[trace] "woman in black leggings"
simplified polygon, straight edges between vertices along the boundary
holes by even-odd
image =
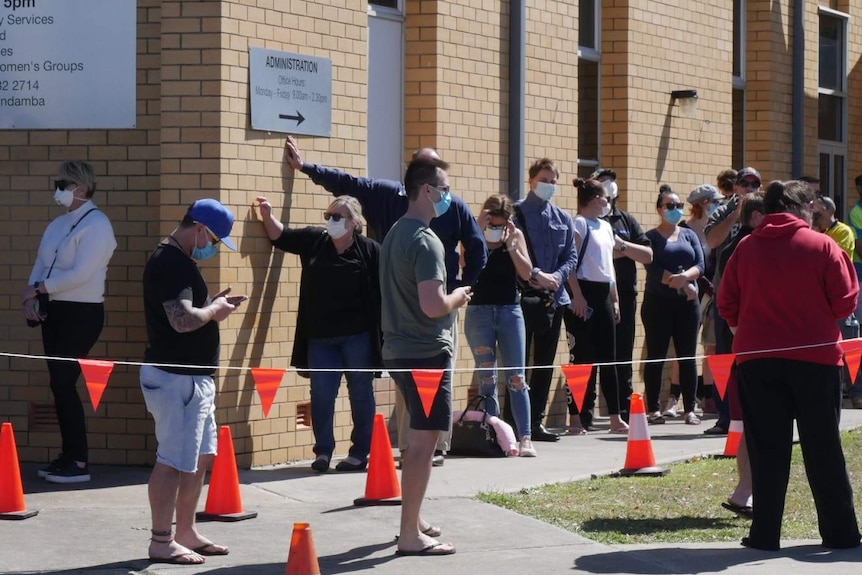
[[[620,417],[620,391],[615,362],[615,328],[620,316],[613,257],[614,250],[622,247],[623,241],[615,235],[609,223],[601,218],[610,211],[610,198],[606,189],[597,180],[576,178],[574,184],[578,190],[578,214],[574,222],[578,259],[576,270],[567,281],[572,297],[571,307],[564,310],[564,319],[570,347],[570,362],[579,364],[610,363],[600,367],[602,391],[610,417],[610,432],[626,434],[629,426]],[[567,386],[567,394],[570,417],[569,433],[582,435],[592,426],[592,413],[596,398],[594,369],[580,412]]]
[[[657,211],[661,218],[660,225],[646,233],[651,242],[654,256],[651,264],[646,265],[646,280],[644,300],[641,311],[649,360],[661,360],[666,357],[669,343],[672,337],[677,356],[680,369],[680,382],[687,424],[700,424],[700,420],[694,412],[697,377],[697,367],[694,359],[700,316],[699,300],[695,281],[704,271],[704,259],[700,241],[694,231],[678,225],[683,216],[683,202],[669,187],[663,186],[656,203]],[[650,424],[665,423],[660,408],[663,361],[653,361],[645,364],[644,373],[648,418]]]

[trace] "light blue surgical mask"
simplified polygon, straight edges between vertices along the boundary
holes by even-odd
[[[707,210],[707,215],[708,217],[713,215],[717,209],[718,209],[719,205],[718,203],[712,203],[712,202],[708,205]]]
[[[448,190],[448,186],[443,188],[437,188],[433,186],[429,186],[441,193],[441,197],[439,201],[435,202],[432,202],[435,210],[435,217],[439,217],[445,214],[449,210],[451,203],[451,196]]]
[[[201,248],[194,246],[191,256],[194,260],[201,261],[214,257],[218,252],[218,248],[208,239],[206,247]]]
[[[556,185],[544,182],[537,182],[534,192],[537,196],[544,201],[550,201],[556,192]]]
[[[663,215],[663,219],[667,222],[673,225],[677,225],[682,219],[684,215],[683,209],[667,209]]]

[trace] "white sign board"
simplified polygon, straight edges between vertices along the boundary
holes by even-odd
[[[329,137],[331,133],[332,95],[332,65],[329,59],[251,47],[249,56],[250,82],[251,124],[253,129],[296,134],[312,135]]]
[[[136,119],[136,0],[0,0],[0,129],[85,129],[134,128]]]

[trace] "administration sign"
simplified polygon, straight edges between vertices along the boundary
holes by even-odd
[[[0,0],[0,129],[44,129],[133,128],[136,120],[136,0]]]
[[[332,87],[332,65],[329,59],[257,48],[249,48],[251,123],[253,129],[287,133],[330,137],[331,133]]]

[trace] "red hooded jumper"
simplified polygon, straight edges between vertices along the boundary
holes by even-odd
[[[732,348],[738,363],[763,357],[784,358],[830,365],[842,365],[842,350],[837,343],[841,338],[837,320],[848,317],[855,311],[859,287],[854,267],[846,253],[828,236],[810,229],[805,221],[789,213],[768,214],[760,226],[748,237],[742,240],[727,264],[718,294],[719,313],[731,327],[737,327]],[[766,353],[743,353],[811,345],[815,347]]]

